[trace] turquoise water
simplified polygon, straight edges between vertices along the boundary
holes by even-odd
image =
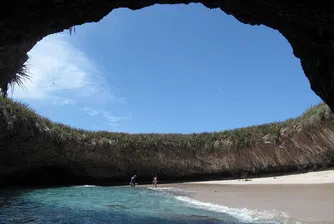
[[[76,187],[67,187],[59,188],[20,190],[4,189],[0,190],[0,223],[37,223],[82,224],[86,223],[139,224],[169,224],[173,223],[180,224],[198,224],[247,223],[298,223],[286,217],[283,213],[272,211],[255,211],[244,209],[232,209],[227,207],[205,203],[191,199],[192,192],[188,192],[172,188],[160,188],[156,189],[144,188],[116,187],[78,186]]]

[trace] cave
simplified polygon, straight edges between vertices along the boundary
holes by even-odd
[[[0,87],[2,92],[6,93],[10,84],[14,82],[16,75],[28,59],[27,52],[31,50],[37,42],[48,35],[66,30],[85,23],[98,22],[113,10],[119,8],[128,8],[132,10],[136,10],[156,4],[178,4],[201,3],[209,9],[218,8],[227,14],[233,16],[242,23],[252,25],[263,25],[279,31],[289,42],[293,49],[293,54],[299,59],[304,72],[310,83],[311,88],[334,112],[334,60],[334,15],[331,11],[329,6],[322,1],[310,2],[299,0],[294,1],[254,0],[247,1],[237,0],[119,0],[53,0],[49,1],[35,0],[29,0],[23,1],[14,0],[10,1],[3,1],[0,8],[1,12],[0,24],[2,36],[0,42]]]

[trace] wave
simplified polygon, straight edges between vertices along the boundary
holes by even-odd
[[[91,187],[99,187],[95,185],[81,185],[79,186],[74,186],[77,187],[82,187],[86,188]]]
[[[147,189],[158,191],[166,192],[185,193],[193,193],[196,191],[182,189],[178,188],[168,187],[162,187],[156,188],[148,187]]]
[[[303,224],[301,222],[291,219],[286,213],[275,210],[252,210],[244,208],[245,209],[230,208],[225,206],[209,203],[203,202],[183,196],[175,196],[176,199],[185,203],[189,206],[196,208],[215,212],[224,213],[231,215],[237,218],[242,222],[261,223],[265,222],[275,224]]]

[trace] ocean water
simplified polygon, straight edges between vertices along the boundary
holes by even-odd
[[[45,224],[49,223],[66,224],[102,223],[121,224],[200,224],[251,223],[299,223],[287,217],[284,213],[274,211],[256,211],[244,209],[228,208],[228,207],[206,203],[191,199],[192,192],[184,191],[180,189],[170,188],[160,188],[154,189],[148,188],[110,187],[88,186],[82,186],[40,189],[0,189],[0,224],[18,223],[32,223]]]

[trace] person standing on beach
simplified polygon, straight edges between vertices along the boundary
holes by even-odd
[[[156,174],[153,178],[152,186],[153,188],[157,188],[157,181],[158,183],[157,179],[157,175]]]
[[[130,184],[131,187],[135,187],[137,183],[134,181],[136,181],[136,177],[138,176],[135,175],[131,177]]]

